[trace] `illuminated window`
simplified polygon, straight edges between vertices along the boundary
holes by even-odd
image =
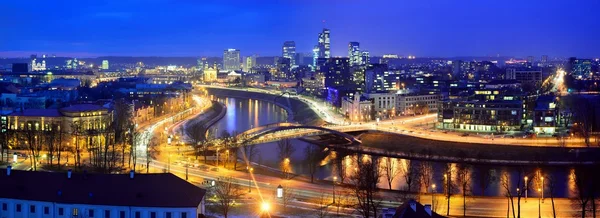
[[[73,208],[72,213],[73,216],[78,216],[78,208]]]

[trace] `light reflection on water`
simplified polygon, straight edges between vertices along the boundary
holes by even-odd
[[[242,132],[253,127],[278,122],[286,121],[286,111],[273,104],[259,100],[228,98],[226,99],[217,99],[227,105],[227,115],[210,129],[220,135],[223,130],[230,132]],[[504,196],[506,192],[505,188],[501,185],[501,175],[507,174],[509,183],[514,196],[517,182],[523,183],[523,174],[517,173],[520,168],[507,166],[491,166],[489,167],[472,167],[470,173],[471,192],[475,195],[481,195],[480,169],[490,169],[495,179],[485,190],[485,195],[492,196]],[[556,180],[555,197],[569,197],[573,196],[574,185],[570,178],[571,169],[564,167],[551,167],[542,171],[533,168],[524,170],[531,172],[531,178],[540,175],[550,176]],[[292,143],[296,149],[290,158],[292,173],[307,175],[309,171],[306,166],[304,151],[307,146],[315,146],[294,138]],[[261,144],[257,146],[259,152],[255,159],[257,163],[275,168],[279,167],[278,159],[277,142]],[[433,170],[431,184],[437,184],[436,193],[444,192],[444,176],[448,163],[431,163]],[[324,165],[320,167],[315,176],[316,179],[324,179],[331,180],[336,171],[330,156],[321,161]],[[403,171],[398,169],[399,173],[394,178],[391,189],[400,190],[406,187]],[[344,161],[346,174],[346,180],[354,171],[356,164],[353,156],[347,156]],[[528,196],[538,197],[537,188],[541,188],[541,182],[538,178],[530,184]],[[409,167],[411,160],[391,158],[392,165],[399,167]],[[451,181],[457,181],[456,164],[449,164],[451,168]],[[385,178],[381,178],[378,187],[385,189],[389,187]],[[549,197],[549,186],[546,181],[544,185],[546,197]],[[459,188],[454,193],[461,193]],[[381,163],[386,163],[384,159]],[[458,183],[454,184],[458,187]]]

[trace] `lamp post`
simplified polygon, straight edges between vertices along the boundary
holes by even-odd
[[[539,197],[538,200],[538,217],[541,218],[541,197]],[[538,192],[541,192],[541,190],[542,189],[538,188]]]
[[[527,185],[528,177],[526,176],[524,177],[525,185],[525,191],[524,189],[525,193],[525,202],[527,202],[528,192],[528,183]]]
[[[434,206],[434,194],[436,187],[435,183],[434,185],[433,183],[431,187],[432,189],[431,193],[432,191],[432,200],[431,198],[432,204],[432,208],[434,208],[433,204]]]
[[[251,192],[251,174],[253,170],[253,168],[251,167],[247,167],[248,173],[248,188],[250,194]]]
[[[186,164],[186,180],[188,180],[188,171],[190,163],[190,159],[188,156],[188,160]]]
[[[224,168],[228,168],[226,166],[227,163],[228,165],[229,159],[229,150],[226,150],[227,157],[226,158],[226,162],[224,164]]]
[[[335,185],[337,178],[335,175],[333,178],[332,197],[333,195],[333,204],[335,204],[335,198],[336,200],[335,193]]]
[[[544,178],[542,175],[541,179],[542,183],[541,192],[541,198],[543,204],[544,198]]]
[[[171,158],[171,154],[169,152],[168,161],[167,172],[170,172],[170,168],[171,162],[170,164],[171,160],[170,162]]]
[[[217,148],[216,151],[216,167],[220,166],[219,165],[219,148]]]

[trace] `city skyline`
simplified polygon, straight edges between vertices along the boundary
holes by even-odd
[[[593,38],[600,30],[592,28],[596,23],[591,14],[599,3],[591,0],[583,0],[575,4],[559,1],[541,1],[463,2],[451,4],[443,1],[428,3],[386,1],[364,2],[355,1],[341,5],[334,1],[324,3],[315,1],[275,4],[271,1],[253,2],[232,1],[225,3],[210,2],[201,4],[190,1],[171,3],[158,1],[141,4],[135,1],[127,1],[103,3],[86,3],[86,7],[77,8],[73,1],[24,3],[20,2],[2,2],[7,13],[0,15],[4,19],[13,21],[0,24],[0,29],[7,30],[0,48],[0,57],[24,57],[30,54],[56,54],[60,56],[90,57],[105,56],[221,56],[223,48],[239,48],[242,55],[279,56],[281,52],[281,44],[286,41],[295,41],[297,53],[310,53],[318,39],[318,33],[327,27],[331,32],[331,56],[347,56],[347,43],[356,41],[374,57],[389,53],[422,57],[491,56],[538,56],[565,57],[572,56],[593,58],[599,56],[598,52],[587,48],[600,47],[600,43]],[[360,13],[364,19],[351,19],[354,13]]]

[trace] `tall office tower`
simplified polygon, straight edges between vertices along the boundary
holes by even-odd
[[[365,65],[365,66],[369,64],[370,64],[370,55],[369,51],[365,51],[367,50],[361,52],[361,65]]]
[[[252,70],[256,65],[256,55],[254,55],[246,57],[245,61],[245,65],[244,66],[245,72],[252,72]]]
[[[350,66],[357,66],[361,64],[361,55],[359,46],[359,42],[350,42],[348,45],[348,56],[350,64]]]
[[[543,64],[547,64],[548,62],[548,55],[542,55],[541,58],[541,63]]]
[[[109,61],[107,60],[103,60],[102,63],[101,69],[106,70],[110,69],[109,68]]]
[[[320,33],[319,34],[318,40],[319,54],[319,58],[330,58],[331,55],[330,50],[330,30],[324,28],[322,32]]]
[[[312,67],[313,71],[314,71],[318,70],[317,65],[317,61],[319,57],[319,47],[317,46],[316,45],[313,49],[313,60]]]
[[[228,50],[224,50],[223,59],[223,66],[224,70],[229,71],[241,70],[240,69],[240,50],[236,49],[226,49]]]
[[[322,60],[326,62],[321,65],[320,71],[324,73],[325,77],[325,87],[336,87],[349,85],[352,80],[352,76],[350,72],[349,62],[349,58],[330,58],[324,59],[324,58],[319,60]]]
[[[285,41],[282,48],[282,57],[290,59],[290,62],[291,66],[295,66],[296,64],[296,46],[294,41]]]

